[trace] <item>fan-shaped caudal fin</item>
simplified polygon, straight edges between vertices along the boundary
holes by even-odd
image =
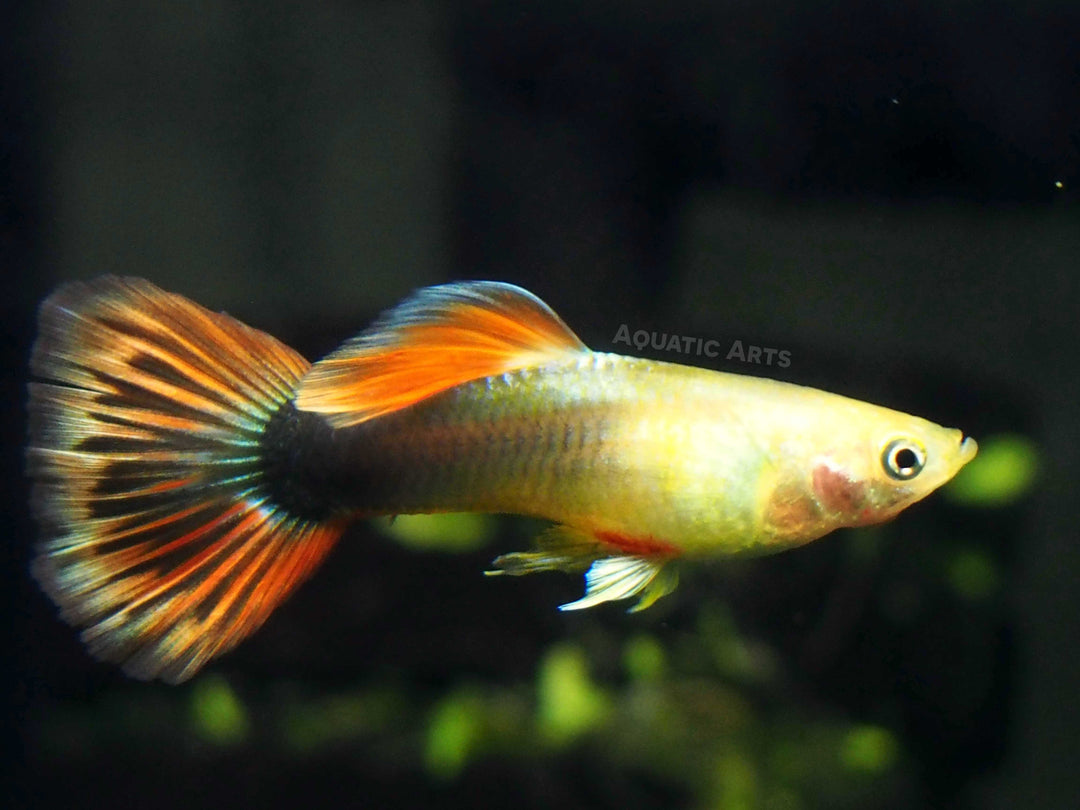
[[[321,562],[342,530],[337,521],[316,522],[287,515],[266,499],[260,455],[260,436],[269,419],[290,397],[309,365],[302,357],[267,335],[138,279],[104,278],[91,283],[65,285],[43,304],[31,371],[41,381],[30,384],[30,438],[28,456],[36,512],[44,533],[33,567],[35,576],[96,656],[122,664],[131,676],[180,682],[259,627],[280,601]]]
[[[383,316],[374,326],[316,364],[301,382],[296,403],[300,410],[324,414],[335,428],[350,426],[408,406],[447,389],[469,381],[550,362],[588,349],[549,307],[537,297],[514,285],[496,282],[461,282],[423,289]]]

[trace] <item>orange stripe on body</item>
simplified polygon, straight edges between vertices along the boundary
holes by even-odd
[[[627,555],[647,557],[676,557],[682,555],[682,549],[668,542],[650,536],[642,537],[634,537],[616,532],[604,531],[599,531],[594,533],[597,539],[603,543]]]

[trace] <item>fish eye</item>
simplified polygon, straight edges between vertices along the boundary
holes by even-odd
[[[882,454],[882,463],[888,475],[895,479],[903,481],[909,480],[917,476],[924,467],[926,460],[926,451],[920,444],[908,439],[898,439],[892,441],[887,445]]]

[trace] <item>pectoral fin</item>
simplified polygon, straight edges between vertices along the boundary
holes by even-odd
[[[517,576],[547,571],[562,571],[570,573],[585,571],[602,553],[596,540],[586,532],[563,525],[557,525],[549,528],[537,538],[534,552],[515,552],[499,556],[492,563],[495,569],[484,572],[487,576],[506,575]]]

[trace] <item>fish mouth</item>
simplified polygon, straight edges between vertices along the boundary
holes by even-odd
[[[974,458],[978,450],[977,442],[971,437],[961,437],[961,442],[959,447],[958,468],[965,465]]]

